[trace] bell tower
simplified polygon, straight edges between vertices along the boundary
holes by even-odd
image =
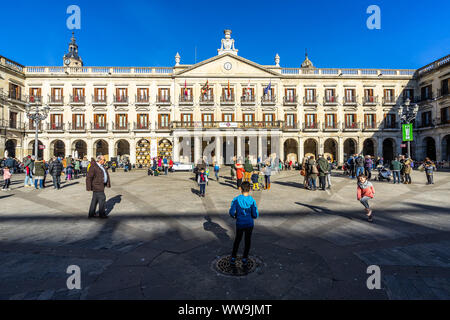
[[[76,42],[76,39],[74,35],[74,32],[72,32],[72,36],[70,44],[69,42],[68,52],[64,55],[63,60],[63,65],[69,67],[79,67],[83,66],[83,62],[81,58],[78,54],[78,46]]]

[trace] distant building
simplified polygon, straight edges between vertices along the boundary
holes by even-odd
[[[83,65],[74,34],[63,58],[63,66],[25,66],[0,56],[0,93],[1,119],[0,152],[22,157],[33,153],[35,127],[23,110],[26,104],[49,105],[50,113],[39,129],[40,152],[45,158],[71,155],[90,158],[103,153],[107,158],[128,156],[132,163],[147,165],[152,156],[170,156],[176,161],[197,161],[206,154],[211,154],[214,162],[229,163],[233,157],[242,158],[247,156],[254,162],[272,157],[299,160],[308,155],[326,154],[341,163],[351,154],[362,153],[392,159],[396,154],[406,153],[401,135],[400,108],[407,99],[420,105],[412,151],[414,158],[449,159],[449,140],[450,128],[449,105],[450,55],[418,70],[316,68],[307,55],[299,68],[287,68],[280,66],[280,57],[276,53],[273,65],[261,65],[239,56],[230,30],[226,30],[216,56],[192,65],[180,64],[181,58],[177,52],[174,67],[88,67]]]

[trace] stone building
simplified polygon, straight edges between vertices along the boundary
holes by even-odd
[[[275,156],[281,159],[301,160],[306,155],[327,154],[340,163],[350,154],[361,153],[392,159],[396,154],[407,152],[402,146],[400,110],[407,98],[421,105],[419,118],[431,108],[433,120],[448,113],[448,97],[430,101],[418,96],[432,82],[432,90],[439,88],[450,77],[448,56],[434,70],[411,70],[327,68],[316,68],[307,55],[298,68],[281,67],[280,56],[276,53],[273,65],[261,65],[238,55],[230,30],[226,30],[216,56],[192,65],[182,64],[178,52],[173,67],[89,67],[83,65],[74,34],[63,60],[63,66],[23,66],[1,56],[0,70],[2,127],[0,152],[7,150],[20,158],[33,152],[35,126],[32,121],[28,121],[24,111],[25,104],[50,107],[49,115],[39,128],[39,151],[43,157],[72,155],[92,157],[101,153],[108,158],[128,156],[132,163],[146,165],[151,157],[170,156],[176,161],[191,162],[206,156],[221,163],[229,163],[234,155],[241,159],[248,155],[253,162]],[[417,127],[417,135],[421,139],[413,149],[416,157],[423,157],[423,143],[429,136],[435,140],[436,157],[448,155],[448,126],[438,124],[439,128]],[[446,153],[440,151],[445,143]]]

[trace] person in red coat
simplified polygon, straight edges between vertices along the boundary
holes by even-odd
[[[371,182],[366,179],[368,178],[364,175],[362,174],[358,176],[357,191],[357,198],[365,208],[366,213],[369,222],[373,222],[372,210],[370,209],[368,201],[374,198],[375,191],[373,186]]]

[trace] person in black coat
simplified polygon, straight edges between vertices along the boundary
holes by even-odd
[[[49,168],[49,174],[52,176],[54,189],[58,189],[58,191],[61,187],[61,174],[63,170],[63,166],[59,158],[53,158],[53,161],[50,163]]]

